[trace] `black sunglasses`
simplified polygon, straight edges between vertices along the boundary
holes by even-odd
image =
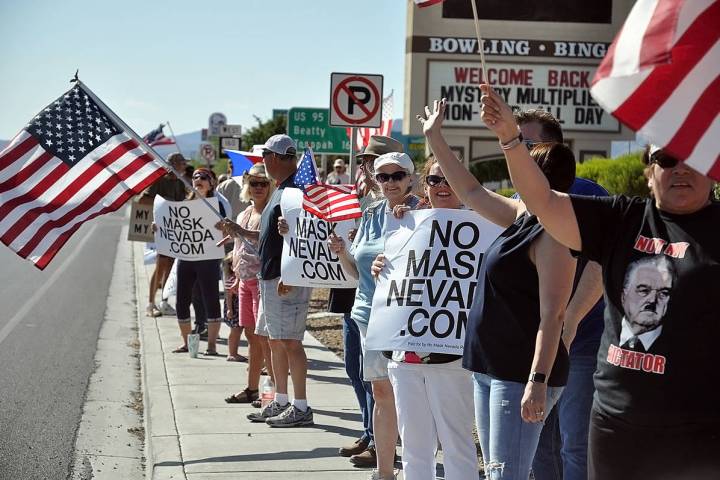
[[[262,152],[262,156],[263,158],[275,153],[269,150],[263,150]]]
[[[400,170],[402,171],[396,171],[391,174],[383,173],[377,173],[375,176],[376,181],[379,183],[385,183],[391,180],[395,182],[399,182],[403,180],[408,174],[407,172]]]
[[[426,184],[429,186],[433,187],[438,186],[442,183],[446,183],[444,184],[449,187],[450,186],[448,181],[446,177],[444,177],[436,175],[428,175],[425,180]]]
[[[269,184],[269,182],[263,181],[249,181],[250,188],[251,187],[267,187]]]
[[[194,174],[192,178],[194,179],[198,179],[203,180],[210,181],[211,177],[208,175],[204,173],[197,173],[199,174]]]
[[[650,163],[654,163],[664,169],[675,168],[679,162],[678,159],[675,158],[662,152],[657,152],[650,156]]]
[[[535,146],[543,142],[537,142],[529,140],[524,140],[523,142],[528,150],[532,150]]]

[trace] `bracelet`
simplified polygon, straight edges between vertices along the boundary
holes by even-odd
[[[519,145],[523,143],[523,138],[522,133],[518,132],[518,136],[505,143],[500,142],[500,146],[502,150],[506,151],[514,148]]]

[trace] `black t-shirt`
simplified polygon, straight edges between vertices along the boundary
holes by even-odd
[[[539,286],[537,271],[528,254],[529,247],[544,231],[536,216],[525,214],[516,220],[514,224],[507,228],[485,252],[479,274],[477,291],[470,311],[464,348],[463,367],[502,380],[526,383],[530,374],[540,320]],[[559,341],[556,357],[548,379],[548,386],[562,386],[566,384],[568,371],[568,355],[563,343]]]
[[[280,277],[281,273],[281,257],[283,246],[283,239],[278,230],[278,218],[282,216],[280,204],[282,195],[285,188],[297,188],[294,183],[295,174],[293,174],[279,185],[279,187],[275,190],[263,211],[261,218],[259,241],[259,254],[261,263],[260,274],[260,278],[264,280],[271,280]]]
[[[605,293],[605,328],[598,356],[598,368],[595,375],[596,407],[606,414],[616,416],[632,425],[653,427],[689,425],[720,421],[720,364],[717,353],[720,342],[720,310],[715,303],[720,297],[720,204],[714,203],[693,214],[675,215],[659,211],[652,199],[618,197],[598,198],[571,196],[582,239],[582,254],[602,264]]]

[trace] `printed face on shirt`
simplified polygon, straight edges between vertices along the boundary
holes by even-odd
[[[638,335],[653,330],[661,325],[664,316],[667,310],[673,284],[673,274],[666,259],[658,261],[640,261],[630,266],[627,274],[622,296],[622,305],[625,313],[625,317],[629,323],[634,334]]]

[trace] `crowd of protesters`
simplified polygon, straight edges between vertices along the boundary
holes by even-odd
[[[372,468],[369,479],[396,478],[396,442],[401,439],[403,476],[407,480],[436,479],[436,454],[441,447],[446,480],[478,479],[478,458],[472,431],[474,417],[486,479],[550,479],[720,479],[720,409],[713,387],[720,379],[714,360],[715,345],[720,339],[720,321],[711,299],[720,294],[720,206],[711,200],[712,182],[655,146],[647,146],[643,156],[651,198],[612,197],[599,185],[575,176],[575,159],[557,120],[544,111],[513,112],[489,86],[482,85],[482,119],[497,136],[518,194],[509,199],[485,188],[458,159],[441,134],[446,102],[440,99],[418,116],[432,153],[417,177],[414,163],[395,139],[375,135],[356,159],[362,182],[358,184],[363,215],[348,239],[332,235],[327,243],[346,271],[358,279],[358,289],[332,289],[328,309],[342,315],[345,367],[363,416],[362,436],[337,452],[356,466]],[[274,427],[313,426],[313,412],[306,393],[307,361],[303,344],[311,288],[283,284],[280,268],[283,237],[289,231],[279,206],[284,189],[296,188],[297,152],[293,139],[282,134],[269,137],[262,150],[263,161],[217,190],[210,171],[198,168],[192,175],[193,186],[203,197],[224,192],[223,220],[215,226],[234,240],[228,251],[226,306],[223,315],[218,300],[219,261],[178,262],[177,316],[183,340],[178,352],[187,351],[191,301],[208,321],[208,354],[213,356],[221,315],[230,326],[230,357],[236,357],[241,331],[249,344],[246,388],[224,399],[229,403],[250,403],[259,408],[247,418]],[[377,277],[383,273],[386,221],[420,208],[468,210],[505,229],[485,252],[479,267],[478,284],[470,311],[463,354],[404,351],[385,352],[367,349],[366,340]],[[151,281],[148,316],[169,312],[166,302],[155,306],[155,291],[166,280],[173,260],[159,256]],[[177,201],[186,198],[184,185],[170,174],[145,193]],[[262,405],[259,399],[261,370],[268,372],[275,386],[274,398]],[[327,183],[349,183],[344,161],[337,159]],[[169,159],[178,170],[185,169],[183,157]]]

